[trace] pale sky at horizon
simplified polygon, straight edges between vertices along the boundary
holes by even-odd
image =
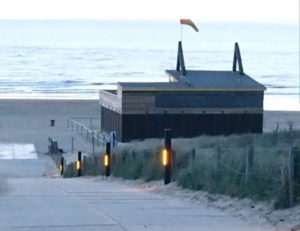
[[[169,19],[190,18],[194,20],[213,21],[248,22],[268,22],[291,23],[299,23],[299,0],[0,0],[0,19]]]

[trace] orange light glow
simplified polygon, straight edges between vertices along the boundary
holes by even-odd
[[[76,163],[76,169],[79,170],[80,170],[81,166],[81,164],[79,160],[77,160]]]
[[[167,149],[163,149],[162,158],[162,162],[163,166],[167,166],[168,164],[168,153]]]
[[[109,157],[106,153],[106,155],[104,155],[104,165],[105,167],[109,166]]]

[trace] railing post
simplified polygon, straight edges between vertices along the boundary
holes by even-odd
[[[74,149],[74,137],[72,137],[71,142],[71,153],[73,153]]]
[[[94,133],[92,130],[92,154],[94,155],[95,152],[93,151],[95,150],[94,147],[95,143],[94,145]]]

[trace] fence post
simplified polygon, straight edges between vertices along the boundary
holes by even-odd
[[[297,196],[299,196],[300,194],[300,184],[299,186],[300,180],[300,151],[298,148],[294,147],[289,151],[288,160],[288,166],[287,164],[288,172],[288,193],[289,203],[289,207],[291,207],[295,205]]]
[[[246,149],[245,167],[245,182],[247,183],[250,179],[252,175],[253,170],[254,158],[254,149],[253,145],[250,145],[249,148]]]
[[[222,152],[220,147],[218,145],[216,152],[217,150],[216,159],[216,170],[218,177],[220,177],[222,173],[220,172],[222,171],[221,168],[221,157],[222,159],[221,152]]]
[[[191,151],[191,161],[193,162],[195,159],[196,154],[196,150],[194,147]]]
[[[87,157],[85,156],[83,156],[83,171],[85,171],[87,163]]]
[[[72,137],[71,142],[71,153],[73,153],[74,149],[74,137]]]
[[[172,158],[171,141],[171,129],[165,129],[165,134],[164,138],[165,144],[164,151],[163,155],[166,155],[165,158],[166,159],[165,164],[165,171],[164,184],[167,184],[171,182],[171,176]]]
[[[284,163],[281,169],[281,184],[280,195],[277,202],[278,203],[277,207],[285,208],[289,207],[289,193],[288,176],[288,170],[287,163],[288,162]]]
[[[295,170],[294,174],[295,184],[295,194],[296,200],[298,197],[300,201],[300,150],[298,146],[298,148],[294,148],[294,153],[295,157],[294,155]]]
[[[288,186],[289,196],[288,194],[289,202],[289,207],[292,207],[294,204],[294,163],[294,153],[293,149],[294,148],[290,149],[288,157],[288,163],[287,168],[288,166]]]
[[[95,148],[94,135],[94,131],[92,131],[92,153],[94,156],[95,150],[94,152]]]

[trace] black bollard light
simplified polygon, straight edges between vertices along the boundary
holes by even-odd
[[[78,154],[78,161],[77,159],[76,164],[77,174],[79,178],[81,175],[82,166],[81,155],[81,151],[79,151]]]
[[[165,172],[164,183],[165,185],[171,182],[171,169],[172,159],[171,142],[171,129],[165,129],[165,145],[163,150],[162,151],[162,163],[165,168]]]
[[[63,175],[64,173],[64,157],[61,157],[60,170],[60,174]]]
[[[110,176],[110,172],[111,158],[111,147],[110,142],[107,142],[106,145],[106,152],[104,156],[103,157],[103,164],[105,168],[106,176],[106,177]]]

